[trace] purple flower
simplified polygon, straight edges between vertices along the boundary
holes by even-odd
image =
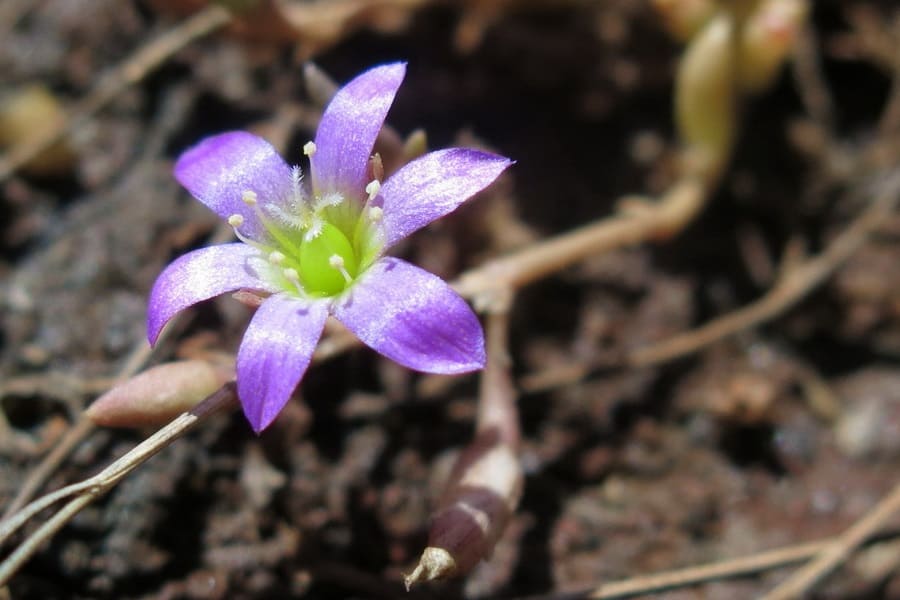
[[[230,132],[205,139],[178,158],[174,175],[191,194],[231,224],[241,242],[199,249],[176,259],[156,280],[149,299],[148,338],[154,344],[164,324],[183,308],[224,293],[245,289],[266,297],[250,322],[237,354],[237,388],[244,411],[255,432],[265,429],[280,412],[304,374],[328,316],[334,316],[371,348],[411,369],[440,374],[464,373],[482,368],[485,360],[483,332],[477,318],[467,304],[441,279],[398,258],[384,256],[384,252],[400,240],[451,211],[493,181],[512,161],[489,153],[457,148],[433,152],[409,163],[382,183],[368,176],[373,144],[406,71],[403,63],[373,67],[339,90],[325,111],[314,141],[303,147],[310,160],[310,178],[303,180],[299,167],[289,167],[267,141],[246,132]]]

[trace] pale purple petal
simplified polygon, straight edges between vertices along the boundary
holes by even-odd
[[[380,192],[383,202],[383,229],[386,248],[431,222],[455,210],[461,203],[493,182],[513,161],[497,155],[470,149],[453,148],[430,153],[407,164],[384,182]]]
[[[430,373],[451,374],[467,372],[483,368],[485,360],[484,337],[480,323],[468,304],[438,277],[397,258],[382,258],[370,267],[348,293],[334,302],[333,314],[350,330],[365,343],[380,353],[409,368]]]
[[[270,424],[284,407],[308,367],[314,350],[321,335],[328,312],[328,302],[321,300],[304,300],[281,294],[267,298],[256,312],[245,333],[238,352],[236,364],[238,396],[242,404],[244,412],[254,430],[258,433]]]
[[[186,151],[179,158],[174,169],[175,177],[192,195],[224,219],[234,214],[239,214],[244,217],[244,224],[238,228],[241,233],[255,240],[264,241],[268,237],[254,210],[243,202],[242,196],[245,191],[256,192],[259,204],[274,203],[279,204],[289,199],[291,191],[291,170],[278,153],[266,140],[246,132],[236,131],[208,137]]]
[[[406,63],[395,63],[374,68],[358,76],[338,91],[325,110],[315,137],[316,151],[311,158],[311,172],[316,193],[340,192],[351,197],[362,198],[367,179],[366,174],[368,162],[377,136],[405,74]]]
[[[148,338],[151,344],[155,343],[163,326],[178,312],[194,304],[221,294],[241,289],[271,291],[270,286],[259,278],[259,274],[252,264],[259,256],[259,251],[243,243],[233,243],[202,248],[183,255],[167,266],[154,283],[148,302]]]

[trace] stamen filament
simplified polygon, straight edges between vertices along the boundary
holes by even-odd
[[[300,280],[299,274],[297,270],[293,268],[285,268],[282,272],[285,278],[294,285],[299,293],[303,294],[304,290]]]
[[[236,213],[229,216],[226,222],[231,226],[236,237],[242,242],[252,246],[258,249],[263,249],[264,247],[260,244],[249,239],[240,232],[238,228],[244,224],[245,220],[242,215]]]
[[[329,265],[333,268],[339,271],[345,279],[345,283],[349,284],[352,282],[352,278],[346,268],[344,258],[337,254],[334,254],[329,257]]]

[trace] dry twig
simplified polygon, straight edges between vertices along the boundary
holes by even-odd
[[[692,353],[716,341],[774,318],[819,286],[859,248],[865,243],[871,233],[879,227],[895,208],[900,197],[900,176],[895,176],[881,186],[880,193],[867,209],[845,230],[833,240],[823,252],[784,273],[774,287],[758,301],[697,328],[646,348],[635,350],[627,356],[625,362],[628,366],[643,367],[661,363]]]
[[[220,28],[230,20],[230,15],[225,9],[217,5],[211,5],[141,48],[129,58],[113,70],[85,97],[77,102],[63,119],[49,124],[21,143],[13,147],[0,158],[0,182],[4,181],[30,160],[88,121],[98,111],[129,87],[142,79],[150,72],[157,68],[186,45]]]
[[[784,567],[810,559],[838,542],[839,538],[828,539],[784,547],[734,559],[729,559],[709,564],[661,572],[649,575],[644,575],[606,584],[585,592],[563,595],[543,596],[539,598],[530,597],[522,600],[557,600],[583,598],[590,598],[596,600],[616,600],[641,595],[657,593],[719,580],[746,576]]]
[[[509,292],[562,269],[582,259],[625,246],[641,243],[653,239],[672,237],[691,221],[705,204],[712,177],[687,176],[672,187],[658,202],[643,202],[618,214],[547,240],[506,256],[491,260],[479,267],[466,272],[454,282],[454,287],[460,294],[473,300],[478,307],[489,308],[496,296],[505,297]]]
[[[879,503],[876,507],[837,538],[820,549],[816,554],[815,559],[765,596],[762,600],[791,600],[800,598],[809,591],[829,573],[849,557],[866,539],[883,526],[888,519],[900,510],[900,485],[897,485],[890,494]]]
[[[190,411],[184,413],[96,475],[86,480],[61,489],[30,504],[9,519],[0,522],[0,544],[40,511],[65,498],[75,496],[69,503],[45,522],[0,564],[0,587],[6,585],[10,579],[41,546],[88,504],[107,492],[129,473],[196,426],[201,421],[223,408],[236,405],[236,394],[233,383],[224,386]]]

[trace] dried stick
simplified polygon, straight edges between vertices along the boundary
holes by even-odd
[[[506,256],[491,260],[480,267],[468,271],[454,282],[454,287],[462,296],[474,299],[477,305],[490,306],[495,295],[503,295],[557,271],[589,256],[656,238],[667,238],[677,233],[692,220],[705,204],[713,178],[690,175],[677,182],[657,203],[643,202],[636,208],[560,235]]]
[[[114,68],[87,96],[77,102],[63,119],[50,123],[23,142],[14,146],[0,158],[0,182],[4,181],[27,162],[82,125],[108,103],[130,86],[139,81],[188,44],[216,30],[230,21],[230,14],[223,8],[214,4],[194,15],[141,48],[123,63]]]
[[[804,297],[821,284],[859,248],[865,243],[871,233],[879,227],[895,208],[900,197],[900,177],[895,177],[886,182],[881,193],[862,214],[858,216],[850,226],[834,239],[822,253],[790,269],[765,296],[745,307],[714,320],[698,328],[645,348],[633,351],[626,358],[625,363],[630,366],[643,367],[661,363],[695,352],[712,343],[738,332],[772,319]]]
[[[642,576],[603,585],[590,592],[588,598],[600,600],[612,600],[642,594],[649,594],[721,579],[748,575],[776,568],[785,567],[808,559],[829,545],[834,540],[826,540],[785,547],[748,556],[699,566],[667,571],[647,576]]]
[[[39,548],[89,503],[107,492],[129,473],[196,426],[201,421],[223,408],[235,405],[237,400],[234,384],[229,382],[190,411],[184,413],[96,475],[87,480],[57,491],[34,502],[15,515],[12,519],[0,523],[0,544],[33,516],[54,502],[72,495],[77,496],[34,532],[11,554],[0,565],[0,587],[6,585],[10,579]]]
[[[5,510],[0,520],[8,518],[28,502],[49,478],[71,451],[95,429],[94,423],[83,415],[78,423],[68,431],[61,441],[43,458],[36,468],[32,470],[15,497]],[[115,377],[116,382],[125,380],[133,376],[146,366],[168,338],[175,334],[188,324],[190,317],[184,312],[175,317],[163,331],[155,347],[151,348],[145,339],[140,340],[135,346]],[[233,233],[230,227],[222,226],[217,229],[210,239],[211,244],[222,243],[228,240]]]
[[[22,507],[46,481],[73,449],[93,431],[94,427],[93,422],[83,416],[76,424],[67,431],[63,437],[30,473],[19,489],[14,499],[6,508],[2,517],[4,521],[0,521],[0,540],[3,540],[2,523]]]
[[[29,474],[12,501],[6,508],[2,516],[3,521],[8,518],[25,505],[44,484],[74,448],[90,434],[96,428],[91,420],[82,416],[74,426],[67,431],[65,435]],[[149,360],[153,351],[145,341],[141,340],[134,348],[125,363],[116,376],[117,381],[127,379],[139,371]],[[0,542],[3,537],[0,533]]]
[[[816,553],[816,558],[765,596],[762,600],[790,600],[800,598],[851,555],[862,543],[876,531],[894,514],[900,510],[900,485],[897,485],[890,494],[879,503],[876,507],[837,538]]]

